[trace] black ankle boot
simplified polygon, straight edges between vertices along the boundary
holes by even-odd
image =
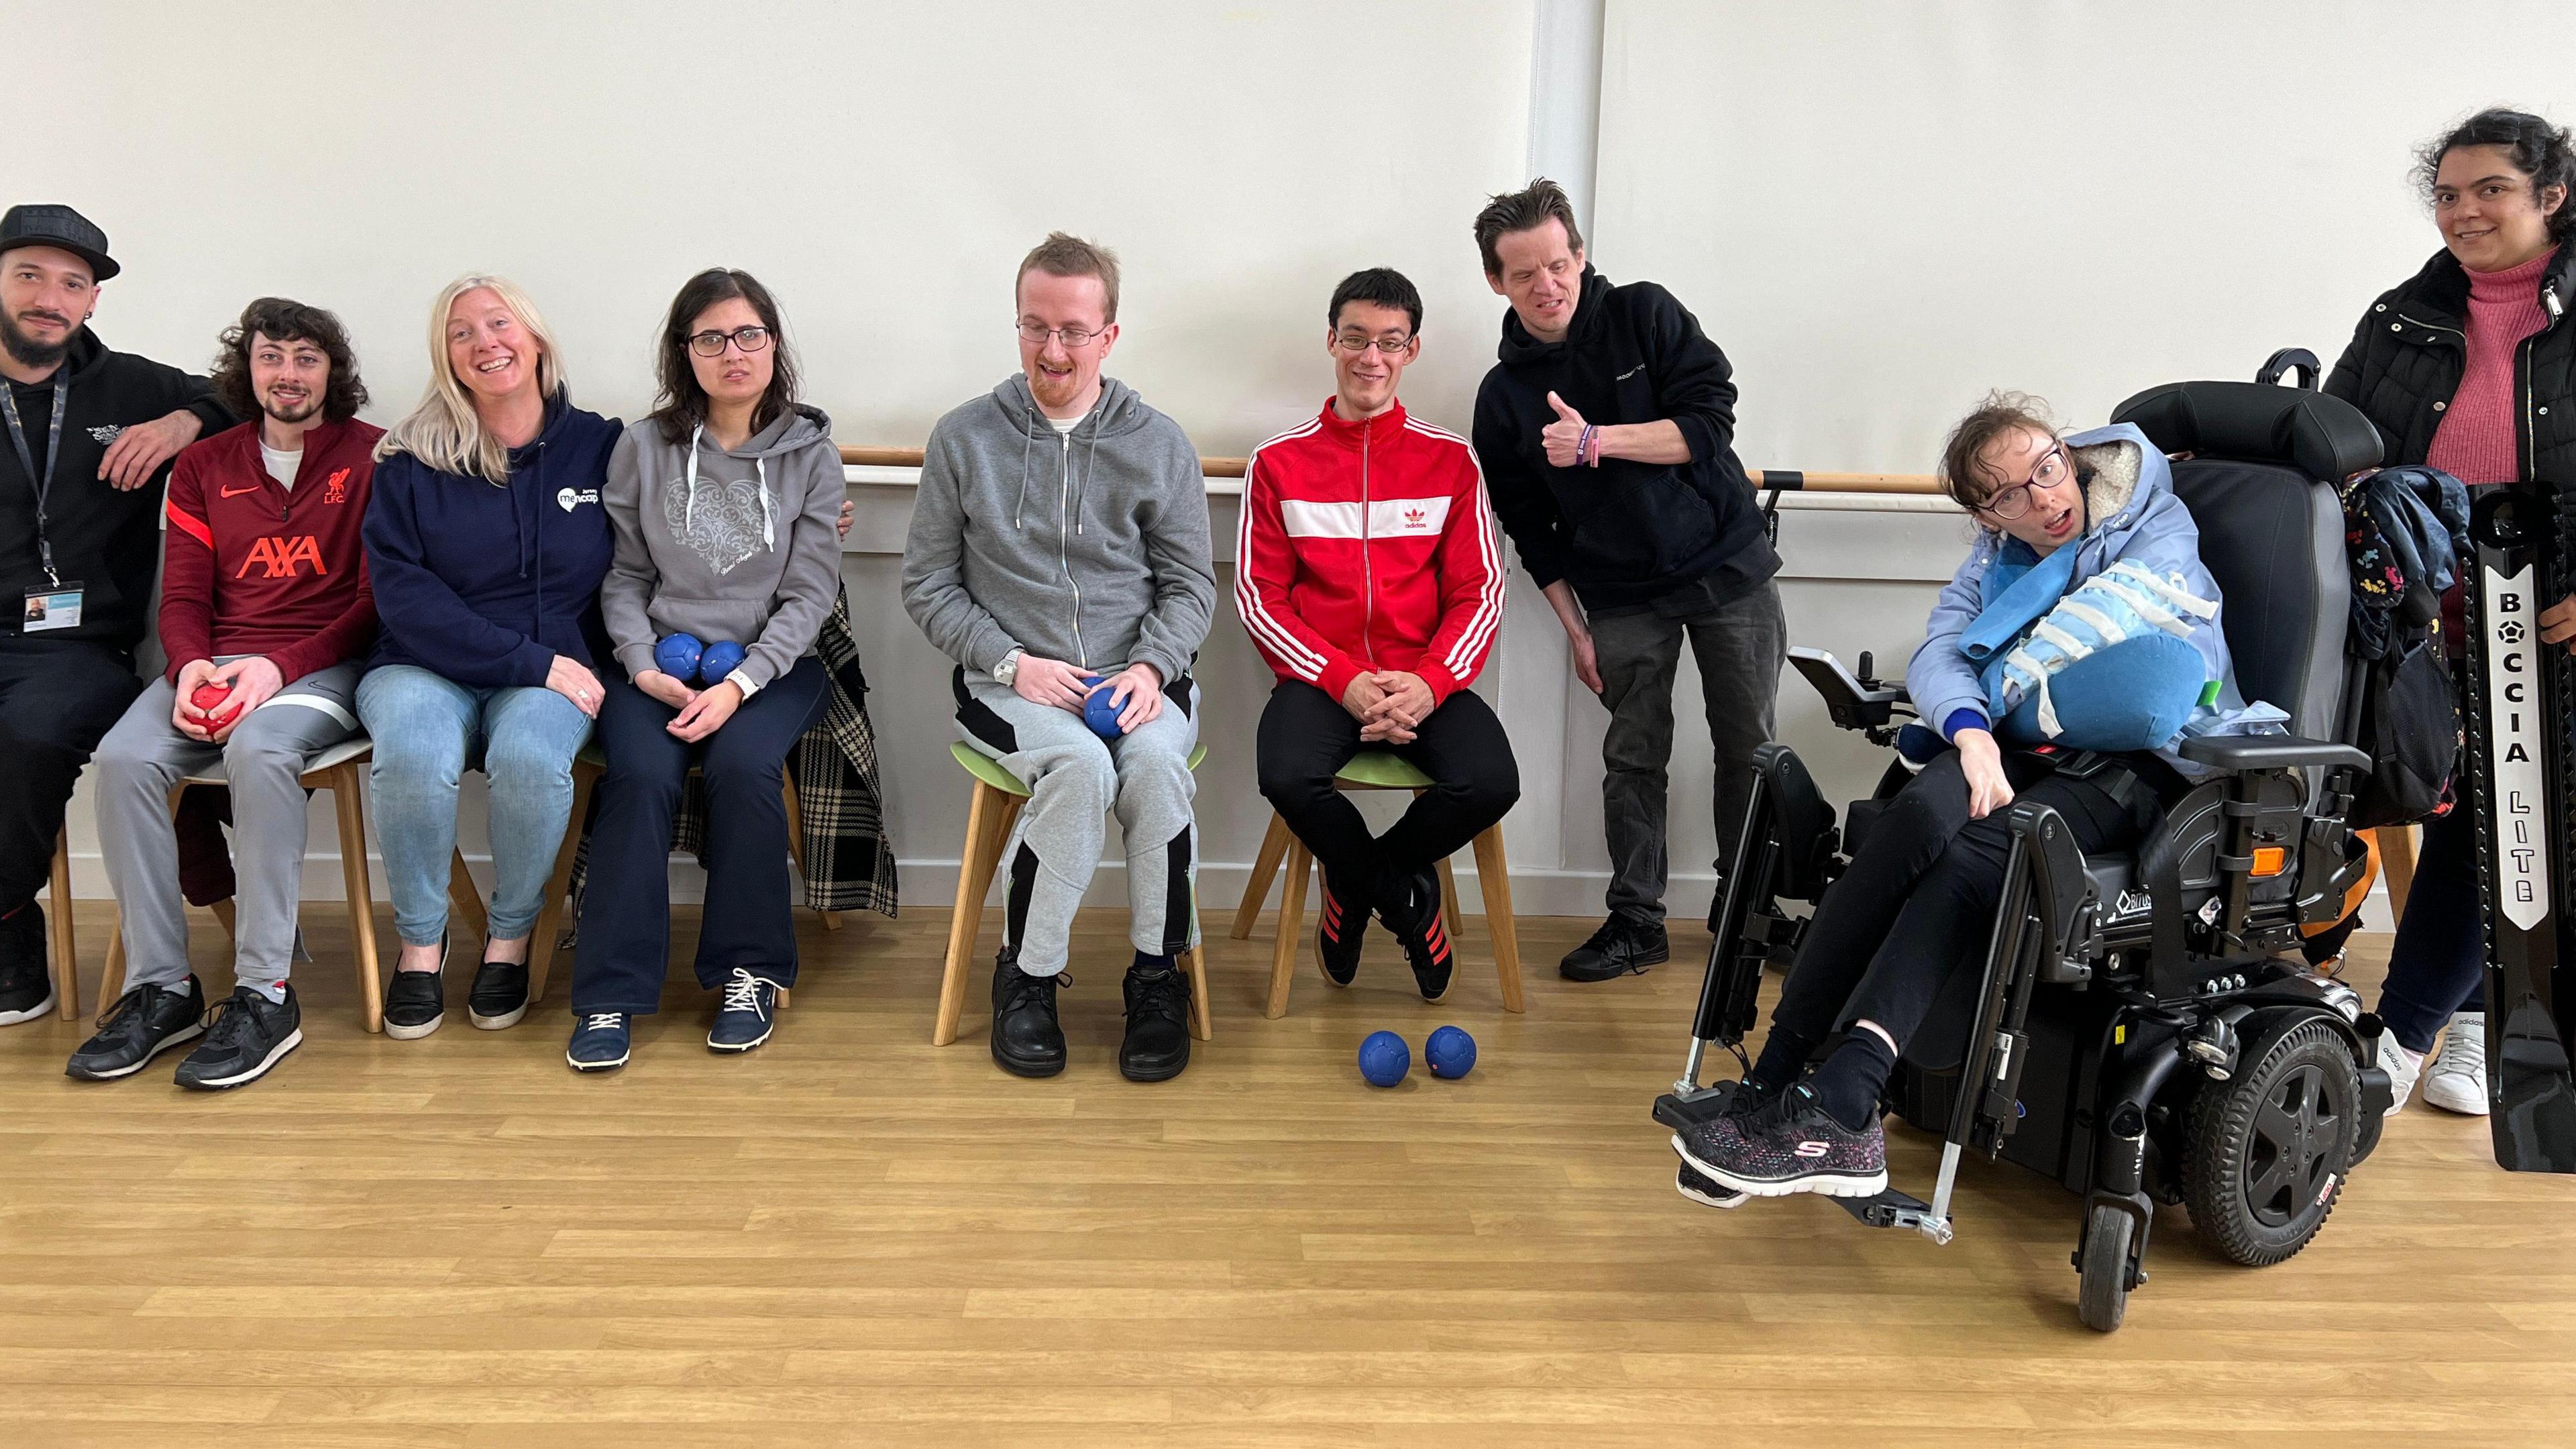
[[[997,957],[993,986],[994,1019],[989,1045],[994,1060],[1007,1071],[1023,1077],[1048,1077],[1061,1073],[1066,1063],[1066,1046],[1057,1011],[1057,993],[1063,975],[1033,976],[1019,970],[1015,951],[1006,947]]]
[[[1191,1042],[1188,1026],[1188,984],[1174,966],[1137,964],[1125,976],[1126,1027],[1120,1051],[1120,1071],[1128,1080],[1142,1082],[1164,1081],[1176,1076],[1187,1066]]]

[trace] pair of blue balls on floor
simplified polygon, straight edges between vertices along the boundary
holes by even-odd
[[[1363,1077],[1374,1087],[1393,1087],[1404,1079],[1411,1067],[1411,1052],[1405,1040],[1395,1033],[1383,1030],[1371,1033],[1360,1045],[1358,1060]],[[1424,1058],[1432,1074],[1450,1080],[1462,1077],[1472,1069],[1478,1052],[1473,1037],[1457,1026],[1445,1025],[1432,1032],[1425,1042]]]
[[[688,633],[676,633],[658,640],[654,652],[656,668],[685,684],[711,686],[722,681],[745,660],[746,652],[741,645],[728,641],[703,643]]]

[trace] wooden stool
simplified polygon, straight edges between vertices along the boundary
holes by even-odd
[[[932,1040],[935,1047],[953,1043],[958,1033],[969,961],[974,954],[984,901],[1012,826],[1031,793],[1027,786],[1001,765],[962,742],[954,742],[951,755],[975,780]],[[1202,948],[1194,945],[1178,959],[1190,982],[1192,1037],[1202,1041],[1211,1039],[1210,1012]],[[1207,753],[1202,743],[1194,748],[1185,764],[1194,772]],[[1197,934],[1195,889],[1193,885],[1193,937]]]
[[[2410,825],[2378,827],[2373,831],[2378,845],[2382,872],[2392,911],[2392,928],[2403,918],[2415,868],[2417,827]]]
[[[533,935],[530,952],[529,1003],[531,1008],[543,999],[577,854],[584,833],[590,798],[607,762],[604,752],[595,741],[584,746],[571,766],[574,792],[571,812]],[[461,906],[475,936],[488,934],[488,920],[460,848],[453,858],[451,869],[451,899]],[[782,791],[788,823],[790,854],[800,875],[805,870],[800,807],[792,771],[782,770]],[[839,911],[818,912],[827,930],[838,930],[842,923]],[[782,1009],[790,1004],[790,990],[781,987],[776,1001]]]
[[[52,860],[49,888],[51,911],[51,962],[57,1015],[61,1020],[77,1020],[80,1014],[78,964],[74,926],[67,825],[58,831],[57,849]]]
[[[1284,1015],[1301,943],[1311,852],[1274,811],[1229,934],[1236,939],[1248,939],[1283,856],[1288,868],[1278,919],[1271,983],[1265,1015],[1274,1019]],[[1504,1009],[1521,1014],[1525,1006],[1504,845],[1499,822],[1478,834],[1472,842]],[[1338,772],[1335,784],[1341,790],[1407,790],[1418,795],[1434,781],[1401,757],[1386,751],[1362,750]],[[1438,863],[1444,917],[1453,943],[1459,936],[1459,914],[1451,862],[1445,858]]]
[[[372,756],[371,741],[362,734],[323,749],[308,761],[299,783],[307,790],[328,790],[333,796],[338,826],[345,891],[350,920],[365,1029],[373,1034],[382,1031],[383,994],[373,921],[373,901],[368,877],[363,788]],[[126,967],[120,926],[112,926],[98,1005],[102,1016],[123,992]],[[170,791],[169,808],[175,817],[183,792],[192,785],[226,785],[222,774],[183,777]],[[230,935],[234,924],[229,902],[218,902],[213,908]]]

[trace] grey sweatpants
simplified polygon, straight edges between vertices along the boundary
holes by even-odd
[[[278,983],[288,978],[297,922],[301,868],[307,841],[306,796],[298,781],[310,756],[358,732],[353,700],[362,667],[354,662],[327,667],[292,681],[246,717],[220,746],[181,735],[171,721],[176,689],[165,677],[151,682],[104,739],[95,755],[95,792],[103,858],[118,904],[129,966],[126,985],[175,986],[189,975],[188,939],[168,793],[182,777],[221,774],[231,788],[236,886],[236,979],[243,983]],[[340,848],[364,850],[364,842],[343,842]]]
[[[1186,762],[1197,740],[1195,684],[1186,676],[1168,686],[1162,717],[1114,741],[1101,740],[1075,713],[1029,702],[988,678],[959,673],[957,721],[962,739],[1019,777],[1033,792],[1004,847],[1000,866],[1007,881],[1004,941],[1025,973],[1045,977],[1066,967],[1072,922],[1105,847],[1105,814],[1115,811],[1123,830],[1130,903],[1130,940],[1137,952],[1173,956],[1196,944],[1192,891],[1195,873],[1194,780]]]

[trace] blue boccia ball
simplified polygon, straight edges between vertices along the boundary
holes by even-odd
[[[1376,1031],[1365,1038],[1359,1047],[1358,1060],[1362,1075],[1375,1087],[1392,1087],[1402,1081],[1409,1072],[1411,1061],[1410,1049],[1402,1037],[1388,1031]]]
[[[699,661],[699,674],[704,683],[710,686],[721,682],[745,660],[746,652],[741,645],[730,642],[720,641],[705,645]]]
[[[1426,1041],[1424,1052],[1425,1063],[1435,1076],[1447,1079],[1463,1078],[1473,1067],[1477,1056],[1476,1043],[1470,1034],[1455,1025],[1445,1025],[1433,1031]]]
[[[1094,689],[1085,699],[1083,715],[1086,723],[1093,732],[1105,740],[1115,740],[1125,733],[1119,722],[1121,706],[1113,700],[1113,690],[1095,687],[1102,683],[1099,676],[1087,676],[1086,687]]]
[[[654,657],[657,668],[683,683],[692,682],[698,674],[704,647],[698,639],[688,633],[675,633],[658,640],[654,650]]]

